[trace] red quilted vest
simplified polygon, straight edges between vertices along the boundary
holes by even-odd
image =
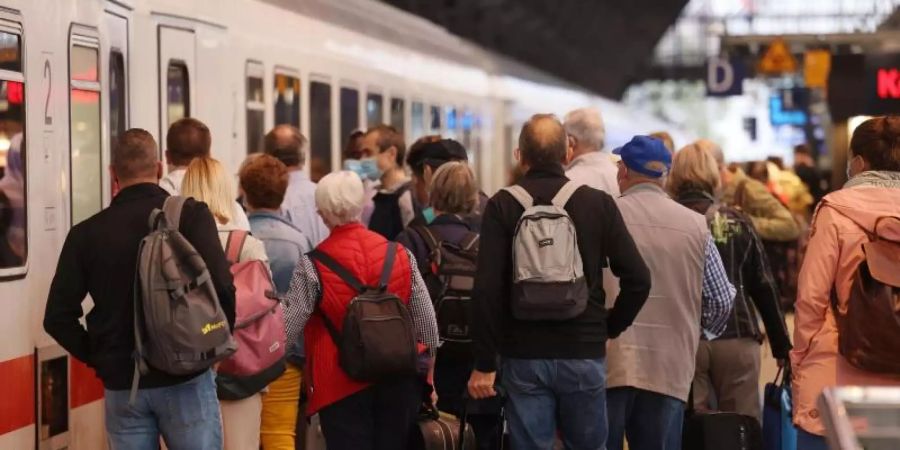
[[[368,387],[372,383],[363,383],[350,379],[340,367],[337,348],[326,328],[319,312],[314,312],[303,330],[307,364],[306,371],[310,400],[307,413],[311,415],[323,408]],[[388,242],[384,237],[368,230],[361,224],[356,223],[334,228],[329,237],[317,247],[347,269],[364,284],[373,286],[378,284],[386,254]],[[319,274],[322,297],[319,311],[327,315],[331,322],[341,331],[349,302],[358,294],[330,270],[318,262],[314,262]],[[398,296],[405,304],[409,303],[411,291],[411,265],[405,250],[399,245],[387,290]]]

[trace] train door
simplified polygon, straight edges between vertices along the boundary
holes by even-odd
[[[106,46],[103,57],[103,72],[108,75],[105,81],[107,100],[107,135],[105,140],[106,154],[110,154],[118,137],[129,128],[129,72],[128,20],[125,15],[113,10],[107,10],[105,14],[106,36]],[[104,171],[104,192],[109,193],[104,199],[104,205],[108,205],[111,199],[116,193],[116,188],[109,179],[108,171]]]
[[[192,105],[196,105],[196,96],[194,87],[196,86],[196,64],[195,33],[191,30],[159,25],[159,57],[160,127],[159,140],[161,149],[165,148],[166,131],[171,124],[180,119],[192,116]]]

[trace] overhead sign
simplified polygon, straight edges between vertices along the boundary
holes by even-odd
[[[746,69],[741,61],[736,59],[730,60],[720,57],[711,57],[707,64],[707,96],[729,96],[740,95],[743,93],[742,88],[744,79],[746,75]]]
[[[868,99],[865,106],[865,115],[900,114],[900,52],[891,54],[867,54],[865,62],[866,92],[864,97]]]
[[[810,50],[805,53],[804,60],[804,75],[805,85],[810,88],[826,88],[831,66],[831,53],[827,50],[819,49],[817,50]]]
[[[757,68],[758,72],[768,75],[778,75],[786,73],[796,72],[798,68],[798,62],[791,53],[785,41],[781,38],[775,38],[770,44],[759,63]]]

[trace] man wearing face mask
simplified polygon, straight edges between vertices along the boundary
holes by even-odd
[[[442,139],[438,134],[421,138],[410,147],[406,161],[412,172],[412,186],[414,205],[416,214],[409,226],[422,225],[428,225],[434,220],[435,214],[428,195],[433,176],[439,167],[449,162],[459,162],[468,163],[468,156],[464,147],[457,141],[450,139]],[[480,226],[480,217],[489,198],[479,189],[478,196],[478,202],[475,208],[471,213],[464,216],[465,222],[476,231]]]
[[[379,182],[375,187],[375,194],[372,200],[374,207],[368,224],[370,230],[377,232],[391,241],[413,220],[415,213],[410,181],[403,170],[406,148],[402,134],[393,127],[386,125],[379,125],[368,129],[360,144],[362,150],[361,169],[370,179],[374,179],[376,174]],[[373,162],[378,172],[372,172]]]

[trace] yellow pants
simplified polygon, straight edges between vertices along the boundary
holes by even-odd
[[[266,450],[295,450],[295,428],[298,417],[299,402],[301,386],[302,372],[298,367],[288,363],[285,372],[268,386],[268,392],[263,395],[262,402],[262,412],[260,432],[262,448]]]

